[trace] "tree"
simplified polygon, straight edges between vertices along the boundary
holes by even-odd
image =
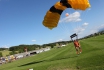
[[[51,44],[51,46],[50,44],[51,48],[54,48],[54,45]]]
[[[16,51],[12,51],[9,53],[10,55],[17,54],[17,52]]]
[[[25,51],[22,49],[17,50],[20,52],[18,53],[23,53]]]

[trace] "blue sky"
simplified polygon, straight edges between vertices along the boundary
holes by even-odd
[[[94,33],[98,31],[103,28],[104,28],[104,0],[90,0],[91,8],[88,9],[84,11],[70,9],[66,9],[62,14],[60,18],[60,20],[57,27],[51,30],[43,26],[42,22],[46,13],[52,5],[53,5],[60,0],[0,0],[0,47],[7,47],[16,46],[22,44],[29,44],[27,45],[34,44],[38,44],[40,45],[54,42],[58,41],[62,41],[70,40],[70,35],[76,32],[77,33],[79,34],[79,37],[82,37],[92,33]],[[69,13],[69,16],[67,17],[64,15],[67,13]]]

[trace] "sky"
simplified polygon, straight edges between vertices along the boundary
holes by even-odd
[[[57,27],[52,29],[52,30],[49,29],[44,26],[43,26],[42,22],[46,13],[50,8],[52,6],[57,2],[61,0],[0,0],[0,47],[6,47],[17,46],[23,44],[29,45],[36,44],[40,45],[45,44],[61,41],[69,41],[70,39],[70,35],[74,34],[72,33],[77,33],[79,38],[86,36],[93,33],[97,32],[102,29],[104,29],[104,0],[89,0],[90,4],[91,4],[91,8],[89,8],[84,11],[79,10],[75,10],[71,8],[68,8],[62,13]],[[65,14],[67,13],[70,15],[66,17]]]

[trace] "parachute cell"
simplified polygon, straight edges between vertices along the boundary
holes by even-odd
[[[89,0],[67,0],[69,4],[70,4],[73,9],[78,10],[85,10],[90,7],[90,5]]]
[[[68,8],[72,8],[76,10],[85,10],[90,7],[89,1],[87,0],[60,0],[62,1],[58,2],[49,9],[46,14],[44,18],[43,23],[44,26],[49,28],[50,29],[54,28],[55,26],[56,28],[60,19],[60,16],[64,10]],[[66,16],[69,16],[69,14],[66,14]]]

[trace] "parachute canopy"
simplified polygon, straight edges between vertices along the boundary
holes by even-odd
[[[55,26],[56,28],[60,19],[60,16],[64,10],[68,8],[72,8],[76,10],[85,10],[90,7],[90,5],[89,0],[60,0],[60,1],[53,5],[47,12],[44,18],[43,23],[44,26],[49,28],[50,29],[54,28]]]

